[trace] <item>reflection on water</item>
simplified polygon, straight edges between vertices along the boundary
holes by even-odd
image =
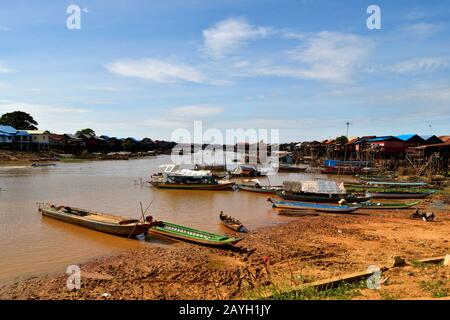
[[[231,232],[221,225],[218,217],[220,210],[241,220],[251,229],[257,227],[289,220],[274,213],[264,195],[240,191],[207,191],[161,190],[145,186],[136,185],[135,180],[149,177],[150,173],[157,171],[159,166],[170,162],[170,156],[157,157],[126,161],[107,161],[76,163],[59,163],[54,167],[41,167],[35,168],[24,166],[0,167],[0,258],[0,283],[11,279],[45,272],[62,271],[67,265],[82,262],[96,256],[114,254],[133,248],[149,245],[166,245],[173,242],[153,238],[144,242],[136,241],[115,237],[40,216],[36,202],[48,202],[58,204],[65,204],[115,214],[137,218],[141,216],[139,201],[142,201],[144,208],[154,199],[152,206],[147,213],[158,219],[219,233]],[[281,185],[283,180],[308,179],[312,177],[306,174],[283,174],[260,181],[274,185]]]

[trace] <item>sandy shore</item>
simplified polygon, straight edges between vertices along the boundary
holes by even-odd
[[[315,217],[294,218],[289,223],[253,230],[235,249],[227,250],[208,248],[192,244],[181,243],[168,247],[147,247],[113,257],[96,259],[81,266],[82,274],[82,285],[80,290],[70,292],[66,287],[67,275],[60,274],[37,277],[0,288],[0,299],[104,299],[103,294],[107,293],[110,299],[214,299],[257,298],[271,291],[357,271],[364,271],[371,265],[384,266],[394,254],[410,260],[444,255],[450,252],[450,206],[435,208],[431,201],[442,201],[442,196],[422,202],[421,209],[435,211],[436,217],[434,222],[413,221],[408,218],[412,210],[362,210],[353,215],[337,215],[325,214]],[[413,264],[405,267],[391,269],[383,274],[384,282],[379,290],[360,288],[348,298],[363,299],[424,299],[441,298],[450,295],[450,266]]]

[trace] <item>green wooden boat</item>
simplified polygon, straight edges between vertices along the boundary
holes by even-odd
[[[394,210],[403,209],[407,209],[412,207],[420,203],[419,201],[414,201],[416,202],[398,203],[383,203],[365,202],[357,204],[358,207],[362,209],[374,209],[378,210],[385,209],[396,209]],[[349,204],[349,206],[356,206],[356,204]]]
[[[372,193],[389,192],[400,192],[405,193],[407,192],[412,193],[434,193],[437,189],[418,187],[410,187],[406,188],[402,187],[385,187],[373,185],[357,185],[354,184],[350,185],[345,185],[346,190],[349,192],[368,192]]]
[[[164,221],[160,221],[149,229],[149,234],[172,238],[204,245],[220,247],[225,246],[233,245],[242,240],[242,238],[230,237],[224,235],[220,235],[187,227],[178,225]]]

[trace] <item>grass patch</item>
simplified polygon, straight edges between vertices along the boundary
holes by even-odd
[[[360,295],[360,290],[366,288],[366,280],[358,282],[342,284],[334,288],[319,290],[317,288],[309,287],[299,290],[292,287],[282,287],[270,285],[262,290],[266,293],[271,293],[271,300],[324,300],[328,299],[333,300],[349,300]],[[266,299],[266,296],[261,294],[261,290],[257,288],[248,296],[252,299]]]
[[[380,292],[381,299],[384,300],[398,300],[398,297],[395,295],[388,292]]]
[[[413,261],[410,261],[410,265],[417,268],[422,268],[429,267],[433,266],[433,264],[428,262],[429,263],[415,260],[411,260]]]
[[[432,294],[433,298],[441,298],[446,297],[450,295],[450,291],[448,287],[446,287],[448,281],[440,280],[437,280],[433,281],[422,281],[421,284],[421,288],[426,291],[428,291]]]

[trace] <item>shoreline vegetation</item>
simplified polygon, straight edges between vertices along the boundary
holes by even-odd
[[[227,250],[218,249],[185,243],[178,243],[168,246],[145,246],[114,256],[97,258],[81,265],[82,286],[80,290],[69,291],[66,287],[67,275],[62,273],[37,276],[0,287],[0,299],[107,299],[148,299],[264,299],[268,297],[275,299],[450,299],[450,268],[439,263],[416,263],[419,259],[447,255],[449,247],[450,211],[448,206],[435,207],[434,202],[449,201],[449,188],[420,203],[420,209],[433,211],[437,216],[434,222],[413,221],[409,219],[410,211],[362,209],[358,214],[345,215],[325,214],[288,219],[282,224],[252,230],[237,247]],[[345,283],[321,290],[313,288],[297,289],[305,284],[351,273],[366,271],[369,266],[383,267],[390,264],[394,256],[401,257],[406,260],[406,264],[392,267],[381,273],[381,286],[379,290],[368,289],[364,279],[353,283]]]

